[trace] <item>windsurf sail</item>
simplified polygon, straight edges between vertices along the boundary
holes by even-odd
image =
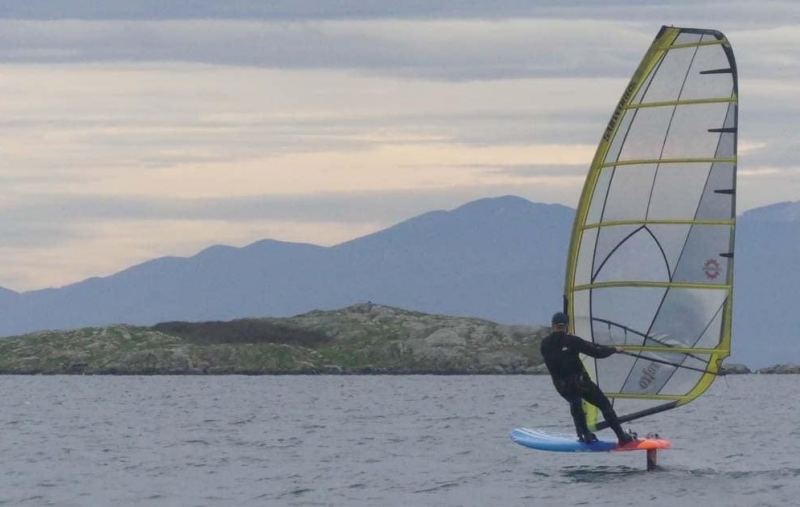
[[[622,347],[627,352],[604,359],[582,358],[587,371],[611,400],[622,422],[686,404],[702,394],[710,386],[730,349],[733,281],[737,139],[737,71],[732,49],[724,34],[714,30],[662,27],[623,93],[601,138],[582,192],[572,232],[565,283],[565,310],[570,316],[571,332],[595,343]],[[597,409],[586,403],[587,422],[592,429],[606,427],[597,423]]]

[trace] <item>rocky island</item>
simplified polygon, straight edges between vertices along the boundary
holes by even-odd
[[[728,375],[749,374],[753,372],[746,365],[738,363],[724,363],[720,370],[720,374],[724,375]]]
[[[539,352],[539,344],[550,328],[539,326],[505,325],[477,318],[436,315],[369,303],[361,303],[338,310],[324,311],[318,310],[288,318],[256,318],[206,322],[165,322],[150,327],[122,325],[34,333],[0,339],[0,374],[479,374],[547,374]],[[800,365],[787,364],[759,369],[757,374],[800,373]],[[749,374],[751,370],[743,364],[725,363],[721,374]]]
[[[369,303],[364,303],[333,311],[315,311],[288,318],[264,318],[202,323],[168,322],[149,327],[120,325],[34,333],[0,340],[0,373],[13,374],[304,374],[329,373],[354,374],[375,373],[490,374],[542,372],[539,343],[549,330],[542,327],[504,325],[475,318],[433,315]]]
[[[785,364],[779,364],[757,370],[759,374],[800,374],[800,365],[792,363]]]

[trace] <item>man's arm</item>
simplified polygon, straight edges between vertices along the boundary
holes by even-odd
[[[605,358],[619,351],[616,347],[605,346],[589,342],[576,336],[572,338],[576,340],[577,347],[580,353],[596,358]]]

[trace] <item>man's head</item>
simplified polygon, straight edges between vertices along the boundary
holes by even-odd
[[[568,318],[566,314],[562,312],[556,312],[552,317],[551,321],[552,329],[556,331],[566,332],[568,324]]]

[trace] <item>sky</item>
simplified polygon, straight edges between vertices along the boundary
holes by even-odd
[[[0,247],[0,286],[19,291],[61,286],[93,276],[104,276],[164,254],[186,256],[214,244],[241,246],[267,238],[332,246],[427,211],[452,208],[474,199],[511,194],[539,202],[575,205],[598,140],[626,84],[661,24],[721,29],[733,43],[740,75],[738,211],[777,202],[800,200],[800,164],[797,160],[800,71],[800,3],[772,1],[535,1],[528,0],[464,1],[243,1],[2,0],[0,7]]]

